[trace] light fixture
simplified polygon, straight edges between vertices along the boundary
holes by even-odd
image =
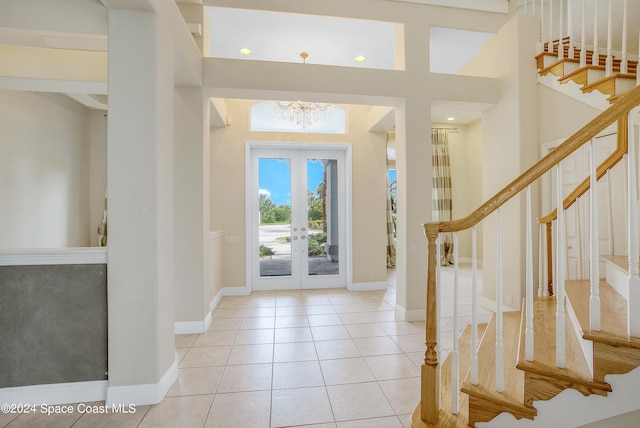
[[[452,121],[456,119],[453,117],[449,117],[448,116],[447,121]]]
[[[242,48],[241,50],[240,48],[240,53],[242,53],[244,55],[250,55],[252,54],[252,50],[248,48]]]
[[[365,62],[367,58],[365,56],[359,55],[354,58],[355,61],[360,63]]]
[[[305,129],[311,125],[325,120],[328,114],[328,110],[332,104],[297,101],[273,101],[279,108],[279,113],[280,117],[293,123],[295,123],[302,128]]]
[[[301,101],[272,101],[279,107],[279,116],[284,119],[296,124],[305,130],[310,125],[324,121],[327,117],[328,111],[332,104],[326,103],[307,102]],[[307,52],[301,52],[300,56],[305,64],[309,55]]]

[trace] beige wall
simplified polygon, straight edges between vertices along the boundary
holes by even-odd
[[[90,190],[91,124],[92,120],[88,109],[63,95],[50,93],[0,91],[0,127],[2,135],[0,139],[0,198],[3,207],[0,211],[0,248],[57,248],[90,246],[98,224],[90,224],[91,201]],[[98,201],[99,207],[103,206],[104,186]]]
[[[487,200],[510,183],[538,159],[537,77],[535,73],[535,49],[539,24],[532,16],[517,15],[505,24],[496,35],[482,47],[480,55],[466,66],[465,72],[488,77],[499,77],[500,102],[483,113],[482,131],[483,199]],[[502,252],[503,304],[519,309],[524,294],[525,264],[524,256],[525,224],[524,195],[517,195],[500,209],[500,221],[501,241],[504,249],[510,248]],[[495,285],[497,281],[497,241],[497,213],[493,212],[482,224],[483,232],[483,273],[484,283],[483,294],[488,302],[496,302]],[[539,210],[539,197],[534,193],[534,213]],[[537,255],[537,246],[534,246],[533,254]]]
[[[557,91],[542,85],[538,85],[538,115],[540,119],[538,123],[539,144],[543,144],[567,138],[583,126],[589,122],[600,113],[597,109],[574,99]]]
[[[249,112],[252,101],[242,100],[226,100],[231,125],[225,128],[211,128],[211,173],[210,177],[211,229],[224,231],[226,239],[224,246],[222,283],[228,287],[246,287],[246,259],[245,245],[249,240],[245,230],[245,142],[336,143],[351,144],[353,164],[352,179],[353,210],[352,214],[353,260],[353,283],[386,281],[386,153],[384,133],[371,133],[366,129],[368,106],[348,106],[347,116],[348,120],[347,135],[258,132],[249,132]],[[241,237],[240,241],[232,238]]]

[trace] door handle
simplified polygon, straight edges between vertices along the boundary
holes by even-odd
[[[306,237],[307,236],[303,235],[302,234],[301,239],[306,239]]]
[[[299,237],[295,236],[294,235],[293,240],[297,240],[298,238]]]

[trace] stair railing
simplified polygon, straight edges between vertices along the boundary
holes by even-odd
[[[628,11],[628,0],[524,0],[521,13],[540,16],[541,39],[540,43],[545,45],[541,50],[558,55],[558,60],[565,58],[580,60],[580,67],[584,67],[587,63],[587,51],[592,50],[591,66],[605,65],[605,76],[611,76],[616,68],[622,74],[628,73],[629,62],[628,57],[630,53],[628,47],[629,27],[638,29],[640,39],[640,28],[637,21],[633,22]],[[591,44],[587,45],[586,25],[587,17],[592,15],[593,19],[592,27]],[[603,23],[606,28],[606,54],[600,51],[602,47],[599,32]],[[622,8],[622,21],[614,22],[613,8]],[[615,59],[613,41],[622,39],[621,46],[615,46],[619,50],[619,60]],[[580,28],[572,28],[572,22],[579,22]],[[640,85],[640,74],[636,76],[638,85]],[[637,55],[640,57],[640,44]],[[619,29],[618,35],[613,33]],[[577,19],[572,19],[575,14]]]
[[[427,423],[434,424],[438,421],[440,413],[440,364],[438,358],[438,285],[436,277],[438,261],[436,254],[438,237],[442,233],[453,233],[456,240],[458,232],[469,229],[474,230],[477,225],[495,211],[499,209],[556,166],[559,173],[558,207],[561,215],[563,210],[561,162],[585,144],[592,141],[599,133],[624,116],[629,116],[634,108],[640,105],[640,86],[619,97],[617,102],[574,134],[495,195],[466,217],[457,220],[441,222],[431,222],[423,224],[424,231],[427,238],[428,262],[427,274],[426,323],[426,349],[424,363],[421,368],[421,402],[419,406],[420,418]],[[630,266],[636,282],[629,296],[630,307],[640,307],[640,278],[638,278],[638,253],[636,248],[634,267]],[[526,300],[533,300],[533,286],[528,279],[533,274],[532,251],[526,250]],[[503,296],[498,293],[495,298],[498,311],[497,324],[496,356],[500,353],[503,340],[500,333],[502,322],[501,316]],[[628,311],[632,314],[637,313],[629,325],[629,331],[635,331],[640,337],[640,311]],[[533,337],[532,310],[527,303],[526,329],[531,329],[526,335]],[[500,378],[500,373],[504,373],[504,369],[496,364],[496,389],[500,390],[504,380]],[[502,282],[501,253],[497,257],[498,261],[497,282]],[[460,368],[452,364],[452,379],[457,378]],[[564,335],[557,335],[561,342],[556,343],[557,348],[564,349]],[[530,196],[526,196],[526,211],[531,212]],[[472,331],[477,330],[477,320],[472,315]],[[526,247],[533,246],[527,231]],[[563,276],[557,282],[561,289],[564,285]],[[527,229],[532,229],[531,219],[528,215]],[[453,335],[457,350],[457,336],[458,332],[454,330]],[[635,238],[629,240],[637,244],[637,221]],[[630,183],[630,194],[637,195]],[[471,379],[477,378],[472,366]],[[629,121],[629,130],[633,131],[633,121]],[[635,163],[631,163],[629,170],[635,171]],[[637,196],[633,196],[634,202],[630,207],[636,205]],[[497,225],[499,241],[501,224]],[[471,356],[477,353],[476,343]],[[457,393],[453,393],[452,400],[457,400]],[[456,257],[454,261],[456,270],[458,261]],[[526,355],[527,359],[533,359],[533,355]],[[457,404],[452,404],[452,409],[457,409]],[[472,264],[476,266],[475,255]],[[562,367],[562,355],[559,362]],[[458,388],[452,384],[452,390]],[[558,293],[558,299],[563,294]]]
[[[615,149],[596,169],[593,146],[590,151],[590,165],[596,170],[582,181],[562,202],[562,210],[566,211],[576,203],[587,191],[591,191],[590,198],[593,202],[597,200],[595,183],[607,175],[611,169],[623,160],[628,148],[628,133],[627,116],[618,119],[617,132],[617,143]],[[546,232],[546,251],[547,281],[548,295],[552,297],[554,284],[553,277],[554,273],[553,268],[554,264],[553,259],[555,253],[552,249],[553,225],[558,217],[557,208],[545,216],[538,218],[538,223]],[[599,286],[597,280],[600,276],[597,270],[599,264],[591,263],[590,276],[594,301],[593,308],[597,308],[596,301]],[[599,309],[592,311],[592,321],[591,326],[592,330],[599,330]],[[598,242],[598,233],[597,222],[591,221],[591,240]],[[597,219],[597,205],[591,204],[590,219]],[[591,246],[590,253],[590,260],[597,260],[597,247]],[[564,248],[561,247],[564,255]],[[560,206],[559,202],[556,206]]]

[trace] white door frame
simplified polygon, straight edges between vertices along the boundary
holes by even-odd
[[[345,164],[345,245],[345,249],[341,253],[342,262],[345,270],[345,287],[350,288],[353,282],[352,254],[352,144],[314,143],[289,143],[267,142],[248,142],[245,146],[245,252],[246,267],[245,271],[246,289],[249,294],[253,291],[253,276],[254,262],[252,241],[253,225],[251,208],[253,187],[252,174],[252,154],[255,149],[282,150],[333,151],[344,152]]]

